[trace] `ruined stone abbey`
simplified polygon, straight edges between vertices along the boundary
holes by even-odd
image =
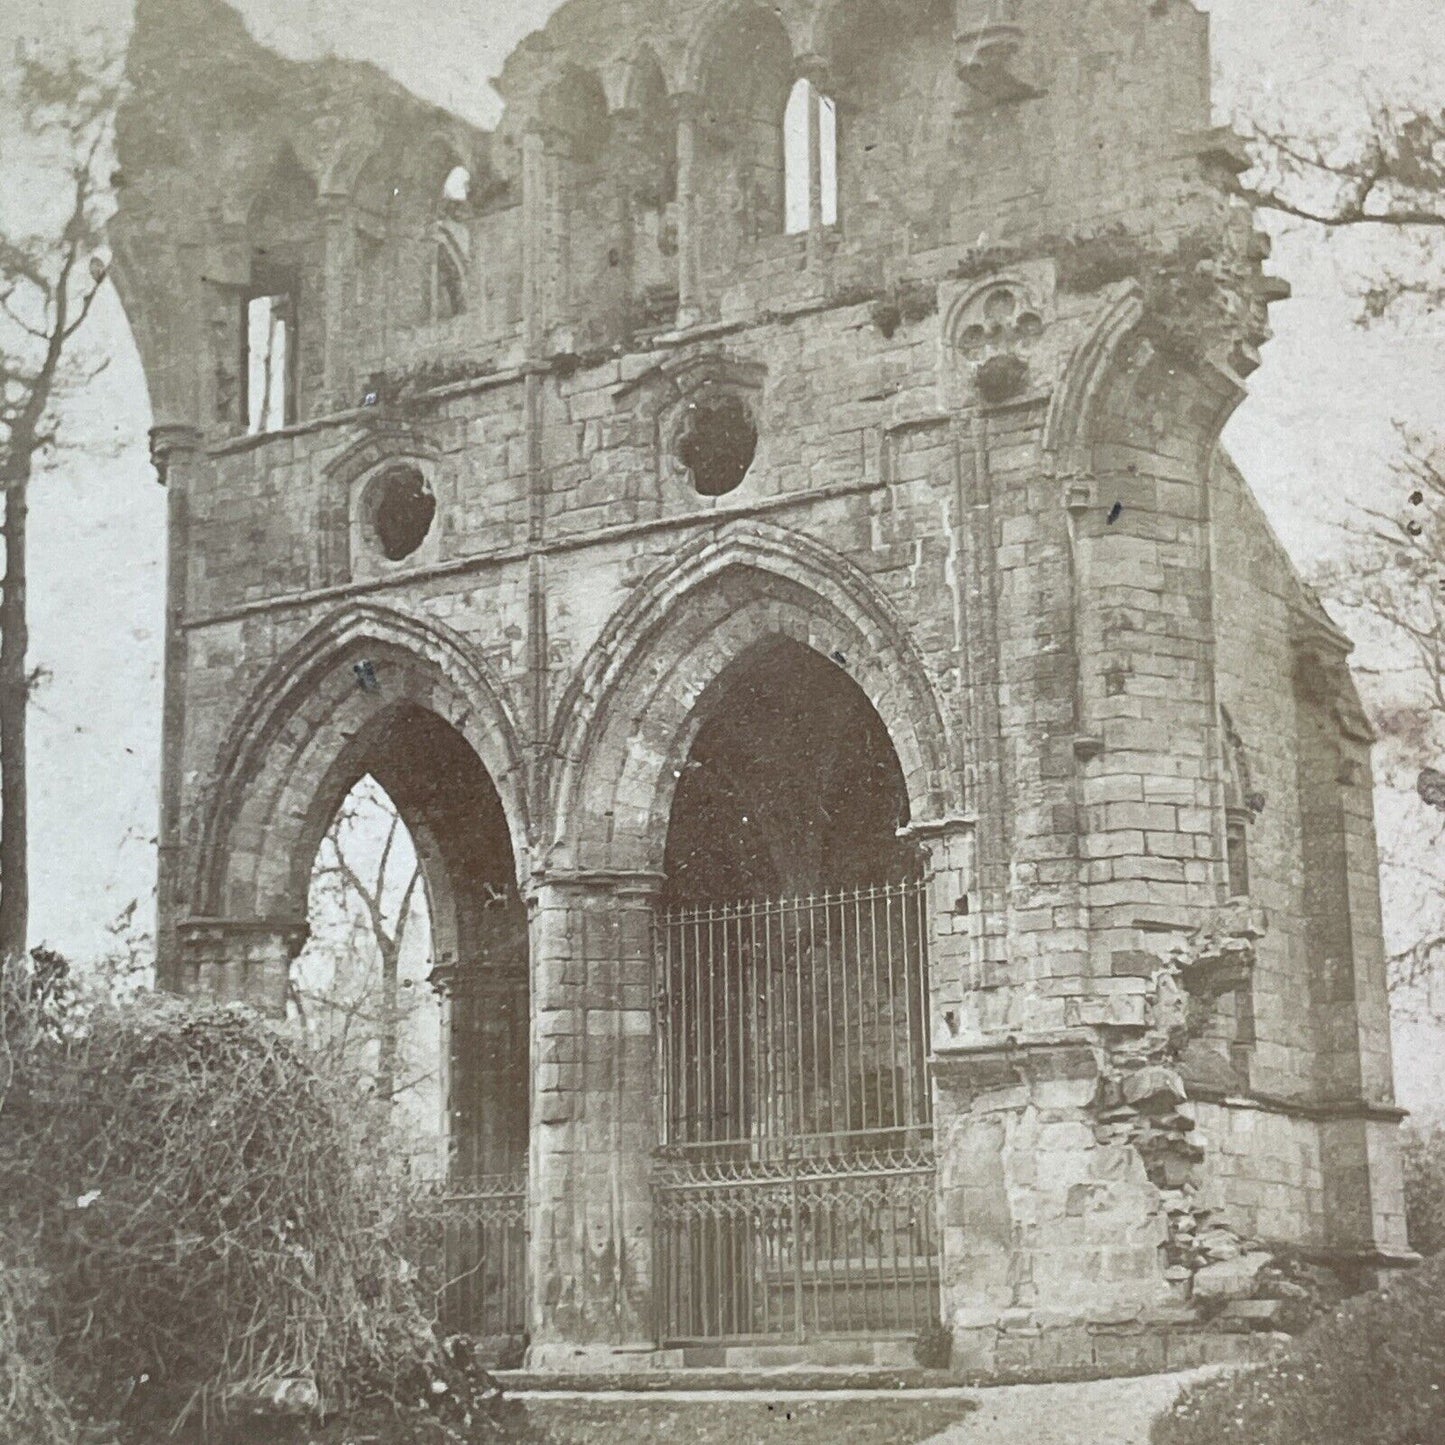
[[[876,1359],[943,1324],[966,1371],[1190,1364],[1209,1357],[1215,1330],[1273,1323],[1279,1300],[1259,1284],[1293,1259],[1360,1273],[1406,1258],[1371,795],[1370,734],[1347,669],[1348,644],[1299,578],[1218,440],[1288,288],[1262,269],[1268,247],[1230,187],[1246,159],[1210,121],[1206,20],[1185,0],[569,0],[506,61],[501,123],[486,133],[423,104],[370,65],[286,60],[259,47],[220,0],[140,0],[119,137],[114,270],[146,368],[171,529],[158,947],[168,988],[280,1010],[318,843],[344,795],[367,774],[395,801],[422,859],[446,1038],[446,1127],[455,1189],[474,1205],[463,1328],[524,1342],[535,1366],[748,1358]]]

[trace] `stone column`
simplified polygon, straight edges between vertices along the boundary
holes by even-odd
[[[350,395],[355,380],[351,365],[355,348],[343,327],[352,310],[347,297],[355,295],[356,252],[355,235],[349,210],[349,199],[344,192],[324,194],[319,201],[324,228],[324,286],[322,320],[324,332],[323,387],[325,398],[321,409],[337,409],[359,403],[360,395]]]
[[[573,334],[575,326],[571,245],[571,205],[576,186],[573,174],[575,144],[569,134],[556,129],[545,132],[546,220],[547,328],[545,332],[547,351],[574,351],[576,344]]]
[[[530,895],[532,971],[532,1122],[529,1178],[530,1364],[543,1368],[576,1365],[582,1356],[611,1358],[653,1348],[650,1158],[656,1143],[652,933],[653,907],[662,878],[652,873],[578,872],[537,876]]]
[[[528,1047],[530,1028],[527,960],[521,959],[441,964],[432,971],[431,982],[444,1004],[446,1153],[449,1177],[463,1181],[483,1176],[520,1176],[525,1170],[528,1149],[530,1081]]]
[[[160,423],[150,433],[151,458],[160,481],[167,489],[167,552],[161,766],[161,802],[158,840],[156,965],[158,986],[171,990],[179,987],[178,923],[185,910],[181,834],[184,782],[185,708],[187,641],[184,627],[187,591],[189,492],[193,473],[200,461],[201,441],[199,430],[189,425]]]
[[[305,919],[189,919],[178,924],[179,966],[175,987],[183,994],[216,1003],[245,1003],[277,1018],[284,1017],[290,966],[306,941],[309,929]]]
[[[702,319],[696,220],[696,145],[701,104],[697,96],[684,93],[674,97],[677,126],[677,166],[678,326],[682,328],[698,324]]]
[[[549,262],[546,147],[540,126],[533,124],[525,130],[521,141],[522,167],[523,335],[528,358],[540,356],[544,348],[548,317],[546,313],[547,273]]]
[[[615,238],[618,261],[605,299],[611,303],[608,321],[609,334],[617,339],[629,334],[631,320],[637,300],[633,187],[629,176],[620,173],[616,179],[612,194],[612,210],[605,223]],[[617,153],[634,157],[643,147],[642,115],[634,108],[623,108],[612,114],[610,144]]]

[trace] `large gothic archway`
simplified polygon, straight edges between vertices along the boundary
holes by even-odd
[[[664,897],[668,904],[729,902],[744,897],[796,895],[896,881],[917,871],[917,849],[897,836],[910,817],[907,786],[885,724],[845,667],[788,637],[763,639],[718,676],[694,707],[698,726],[674,792],[667,828]]]
[[[920,858],[899,829],[955,806],[958,776],[941,707],[907,633],[867,578],[797,535],[754,523],[709,536],[643,584],[606,632],[563,707],[552,876],[619,890],[656,889],[653,983],[655,1153],[651,1181],[659,1335],[671,1341],[906,1331],[932,1320],[938,1294],[927,1048],[927,905]],[[621,891],[611,909],[630,919]]]
[[[896,754],[909,814],[915,822],[962,811],[961,768],[943,707],[914,641],[867,576],[801,535],[755,521],[718,529],[644,581],[602,634],[560,707],[553,747],[558,759],[549,861],[553,867],[623,869],[662,874],[673,797],[695,739],[710,711],[705,697],[729,669],[763,643],[791,642],[845,673],[877,715]]]

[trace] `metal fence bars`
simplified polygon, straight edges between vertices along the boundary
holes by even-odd
[[[906,882],[819,896],[667,911],[658,918],[656,947],[662,1136],[655,1173],[659,1338],[665,1342],[916,1332],[938,1318],[938,1261],[931,1106],[927,1075],[927,926],[922,882]]]
[[[526,1177],[524,1173],[430,1182],[418,1185],[412,1197],[408,1223],[408,1254],[418,1273],[418,1290],[445,1332],[483,1339],[521,1341],[527,1326],[526,1271]]]

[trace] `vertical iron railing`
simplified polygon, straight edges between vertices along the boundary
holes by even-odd
[[[927,929],[923,883],[907,882],[808,897],[670,910],[656,920],[661,1138],[655,1181],[660,1339],[676,1340],[914,1332],[937,1318],[937,1261],[930,1092],[928,1086]]]
[[[415,1187],[409,1213],[410,1258],[418,1273],[417,1284],[425,1306],[446,1333],[485,1338],[519,1339],[526,1331],[526,1174],[507,1174],[429,1182]]]

